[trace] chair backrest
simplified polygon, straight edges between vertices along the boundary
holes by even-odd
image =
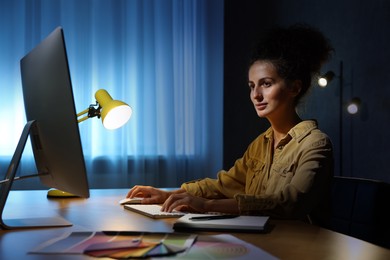
[[[376,244],[385,247],[390,248],[390,215],[389,211],[390,203],[390,184],[385,182],[367,179],[348,177],[335,176],[332,189],[332,216],[330,229],[345,234]]]

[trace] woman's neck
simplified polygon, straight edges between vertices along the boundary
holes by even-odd
[[[277,120],[269,120],[271,124],[272,130],[273,128],[274,142],[274,146],[276,147],[280,140],[284,138],[291,129],[296,125],[302,121],[302,119],[297,115],[299,114],[293,113],[295,114],[287,117],[284,117]]]

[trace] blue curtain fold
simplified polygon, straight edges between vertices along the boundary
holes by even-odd
[[[79,112],[95,102],[94,93],[101,88],[106,89],[113,98],[125,101],[133,108],[133,115],[129,123],[120,129],[112,131],[106,130],[98,119],[90,119],[79,124],[82,143],[91,188],[129,187],[136,184],[144,184],[165,187],[175,187],[188,180],[206,177],[213,177],[222,166],[223,30],[223,0],[46,0],[36,1],[9,0],[0,2],[0,97],[1,109],[0,141],[1,173],[7,166],[7,160],[11,157],[25,122],[24,110],[19,65],[19,60],[51,32],[56,26],[62,26],[64,30],[76,108]],[[20,174],[33,169],[31,150],[26,148]],[[40,184],[25,180],[18,187],[33,188]]]

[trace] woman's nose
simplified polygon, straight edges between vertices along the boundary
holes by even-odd
[[[254,98],[261,98],[262,96],[262,90],[260,86],[255,86],[252,91],[252,94]]]

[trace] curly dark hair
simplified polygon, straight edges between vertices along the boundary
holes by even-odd
[[[275,67],[280,77],[288,81],[299,80],[302,82],[302,88],[300,93],[296,99],[296,103],[305,95],[311,84],[313,76],[318,73],[323,63],[327,61],[331,56],[334,50],[327,38],[317,29],[305,24],[297,24],[286,28],[277,27],[261,35],[253,51],[250,61],[250,66],[255,62],[261,60],[271,62]]]

